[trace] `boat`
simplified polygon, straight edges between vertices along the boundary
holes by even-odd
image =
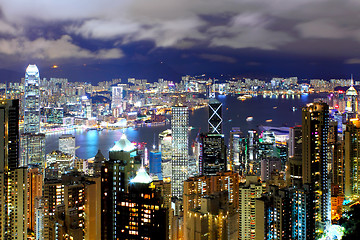
[[[273,108],[273,109],[277,109],[277,106],[276,106],[274,107]]]
[[[298,109],[295,107],[293,107],[292,110],[294,112]]]
[[[246,99],[246,97],[244,96],[240,96],[236,99],[243,101],[247,100]]]
[[[267,122],[272,122],[272,119],[268,119],[268,120],[265,121]]]
[[[250,116],[246,118],[247,123],[248,122],[253,121],[253,117],[251,116]]]

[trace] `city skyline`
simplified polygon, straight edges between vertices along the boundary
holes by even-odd
[[[168,1],[164,5],[161,1],[145,2],[138,0],[129,2],[108,0],[100,3],[95,1],[74,3],[69,1],[41,3],[41,1],[31,2],[20,0],[15,3],[7,0],[0,3],[0,82],[13,81],[24,75],[22,71],[29,63],[36,64],[42,69],[42,76],[47,77],[54,76],[67,77],[73,81],[87,81],[94,82],[129,77],[176,80],[182,75],[189,74],[237,75],[244,76],[297,76],[301,78],[337,78],[346,77],[353,73],[356,80],[359,76],[357,70],[360,63],[359,32],[360,26],[357,14],[360,8],[360,4],[352,0],[340,1],[326,0],[320,2],[295,0],[291,2],[258,0],[254,1],[240,1],[210,2],[202,0],[179,2],[174,0]]]

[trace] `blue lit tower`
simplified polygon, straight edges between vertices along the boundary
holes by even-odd
[[[177,198],[182,199],[183,191],[183,182],[187,179],[188,175],[187,171],[188,165],[188,134],[189,122],[188,107],[182,106],[172,106],[171,120],[172,140],[173,153],[172,154],[172,175],[171,182],[172,192],[172,196]]]
[[[26,70],[25,76],[24,95],[24,133],[36,133],[40,132],[40,91],[39,84],[40,80],[39,71],[36,65],[29,65]]]
[[[330,222],[331,216],[330,202],[331,198],[330,193],[330,178],[328,170],[328,142],[329,120],[329,106],[325,103],[319,102],[309,104],[302,109],[302,172],[303,184],[308,184],[313,188],[314,194],[314,201],[315,205],[314,209],[316,226],[316,235],[322,233]]]
[[[208,120],[209,128],[209,133],[221,134],[222,132],[222,125],[223,121],[222,116],[222,103],[216,99],[214,98],[210,98],[209,101],[209,116]]]

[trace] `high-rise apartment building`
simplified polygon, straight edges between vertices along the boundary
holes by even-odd
[[[222,116],[222,103],[215,98],[210,98],[209,101],[209,115],[208,119],[209,133],[220,134],[222,134],[222,125],[223,121]]]
[[[313,192],[308,185],[301,186],[301,185],[294,186],[287,188],[280,188],[277,186],[269,186],[268,191],[259,198],[255,200],[256,215],[254,224],[256,227],[256,239],[280,239],[278,240],[295,239],[303,240],[310,239],[315,239],[314,225],[314,221],[312,196]],[[299,182],[299,180],[295,180],[295,182]]]
[[[246,240],[250,240],[255,239],[257,235],[255,222],[256,211],[260,211],[255,206],[256,199],[261,197],[265,190],[262,184],[258,180],[258,176],[246,176],[246,183],[240,186],[239,187],[239,239]]]
[[[119,196],[118,210],[115,213],[117,219],[115,229],[114,228],[115,239],[146,239],[153,240],[157,239],[161,240],[165,240],[169,239],[168,234],[169,231],[167,217],[168,214],[161,196],[161,192],[150,186],[152,181],[151,177],[147,174],[145,169],[142,166],[138,171],[136,176],[132,179],[129,187],[129,191]]]
[[[35,210],[37,200],[42,197],[43,183],[43,174],[39,168],[35,166],[36,167],[30,167],[28,168],[28,172],[27,183],[28,187],[27,190],[28,190],[27,195],[27,221],[28,225],[27,228],[34,232],[35,232],[36,217],[35,215],[36,209]]]
[[[329,106],[325,103],[319,102],[309,104],[302,109],[302,173],[303,183],[311,185],[315,194],[314,198],[315,206],[315,211],[316,233],[321,234],[330,223],[331,217],[331,209],[330,205],[331,201],[330,188],[330,176],[328,170],[328,143],[329,121]]]
[[[40,132],[40,78],[39,71],[36,65],[29,65],[26,70],[25,76],[24,95],[24,133],[36,133]]]
[[[344,133],[344,143],[345,175],[345,196],[349,198],[356,196],[360,196],[360,141],[359,143],[360,135],[360,120],[355,120],[350,122],[346,125],[346,129]]]
[[[238,239],[238,227],[239,181],[239,175],[235,172],[228,171],[209,176],[202,175],[188,178],[184,183],[183,207],[184,211],[184,238],[189,240],[194,239],[201,239],[200,236],[213,236],[207,239]]]
[[[183,189],[183,182],[187,179],[188,175],[187,171],[188,169],[188,157],[189,138],[188,134],[189,122],[189,118],[188,107],[182,106],[176,106],[172,108],[171,118],[172,140],[172,174],[171,178],[172,192],[172,196],[177,198],[182,199]]]
[[[0,239],[27,239],[27,197],[27,168],[19,168],[19,115],[19,100],[0,100],[0,187]]]

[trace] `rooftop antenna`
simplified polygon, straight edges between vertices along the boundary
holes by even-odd
[[[351,86],[355,85],[354,84],[353,78],[353,74],[351,74]]]

